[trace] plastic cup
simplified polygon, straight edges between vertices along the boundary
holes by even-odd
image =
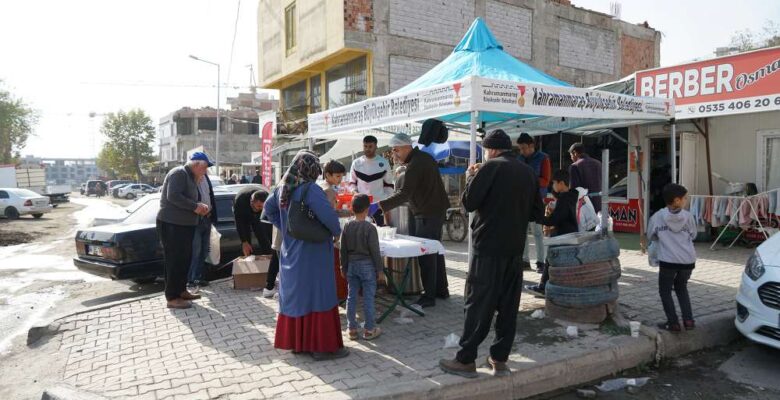
[[[389,227],[387,231],[388,239],[390,240],[394,240],[396,236],[396,234],[397,228],[393,227]]]
[[[641,323],[642,322],[636,321],[630,321],[630,328],[631,336],[638,339],[640,331]]]
[[[569,337],[574,338],[578,337],[578,327],[576,326],[569,326],[566,328],[566,332]]]

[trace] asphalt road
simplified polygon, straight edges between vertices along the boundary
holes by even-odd
[[[74,194],[70,203],[62,204],[37,221],[30,217],[23,217],[14,221],[0,219],[0,238],[18,238],[17,242],[28,242],[14,245],[0,245],[0,337],[0,354],[19,350],[25,345],[27,329],[37,322],[52,316],[110,302],[162,291],[162,283],[142,285],[121,281],[112,281],[78,271],[71,260],[75,255],[74,237],[77,230],[86,227],[94,217],[109,214],[123,213],[122,207],[128,205],[132,201],[106,198],[87,198]]]
[[[598,399],[615,400],[686,400],[690,399],[735,400],[759,400],[780,399],[780,350],[753,343],[743,339],[728,346],[698,352],[663,364],[658,368],[639,368],[625,373],[622,377],[632,378],[647,377],[652,378],[646,385],[631,393],[626,389],[609,392],[601,392],[593,387],[602,382],[595,382],[591,385],[584,385],[580,388],[595,390]],[[553,400],[570,400],[579,399],[574,388],[564,393],[541,398]]]

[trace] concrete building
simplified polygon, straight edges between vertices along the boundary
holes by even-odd
[[[454,0],[445,2],[421,0],[260,0],[258,11],[259,82],[261,87],[281,90],[281,132],[302,133],[306,126],[299,123],[307,114],[389,93],[400,88],[426,72],[449,54],[476,17],[483,17],[508,52],[521,60],[562,80],[584,87],[615,80],[635,71],[659,66],[660,57],[660,33],[644,24],[634,25],[601,13],[575,7],[566,0]]]
[[[227,99],[231,109],[220,111],[220,163],[222,171],[229,174],[235,173],[240,174],[240,165],[250,160],[252,151],[259,151],[261,147],[258,123],[258,113],[277,109],[278,101],[265,94],[242,93],[237,97]],[[160,162],[163,168],[170,168],[185,162],[187,151],[202,145],[205,152],[211,157],[216,156],[216,109],[210,107],[195,109],[184,107],[160,119],[158,130],[160,139],[159,146]]]
[[[40,158],[29,155],[20,160],[21,167],[41,167],[45,168],[46,180],[47,184],[58,184],[79,185],[91,179],[98,179],[106,174],[97,167],[95,158]]]

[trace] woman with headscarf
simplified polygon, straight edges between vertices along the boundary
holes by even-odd
[[[348,350],[343,346],[333,265],[334,255],[333,240],[317,243],[295,239],[287,233],[289,207],[293,201],[300,201],[303,193],[307,192],[304,201],[316,217],[337,238],[341,231],[337,214],[322,189],[314,182],[322,172],[318,157],[309,151],[300,150],[293,160],[281,183],[266,201],[263,214],[282,234],[282,245],[279,253],[280,262],[279,312],[276,329],[275,347],[299,353],[310,353],[317,360],[340,358],[348,355]]]

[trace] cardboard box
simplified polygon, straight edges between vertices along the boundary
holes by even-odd
[[[235,260],[233,264],[233,277],[234,289],[241,289],[258,290],[264,288],[266,284],[268,271],[270,264],[270,256],[256,256],[252,255],[247,257],[241,257]]]

